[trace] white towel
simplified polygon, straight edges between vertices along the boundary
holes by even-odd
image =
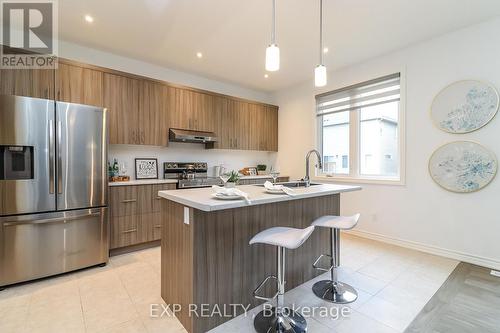
[[[215,185],[213,185],[212,188],[217,194],[228,196],[233,196],[237,195],[238,196],[243,197],[248,204],[252,204],[247,193],[240,190],[236,188],[228,188]]]
[[[290,188],[287,187],[283,185],[277,185],[273,184],[269,181],[267,181],[264,183],[264,187],[269,190],[280,190],[287,194],[288,195],[292,196],[296,195],[294,191]]]

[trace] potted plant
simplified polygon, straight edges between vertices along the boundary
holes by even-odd
[[[228,179],[226,183],[226,187],[235,187],[237,182],[239,181],[240,177],[239,173],[236,171],[232,170],[232,171],[228,173],[229,178]]]
[[[263,164],[259,164],[258,166],[257,164],[257,174],[260,175],[265,175],[266,173],[267,166]]]

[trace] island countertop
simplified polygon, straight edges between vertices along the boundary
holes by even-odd
[[[175,190],[159,191],[158,195],[163,198],[173,201],[180,204],[207,212],[257,205],[308,198],[361,190],[361,186],[353,186],[329,184],[313,185],[307,188],[294,188],[294,196],[283,194],[271,194],[266,192],[264,186],[248,185],[238,186],[237,188],[249,194],[250,204],[243,200],[224,200],[216,199],[211,195],[215,192],[210,188],[204,188]]]

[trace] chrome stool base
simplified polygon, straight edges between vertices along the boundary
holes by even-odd
[[[354,302],[358,296],[357,292],[354,288],[347,284],[340,282],[336,282],[335,284],[330,280],[324,280],[318,282],[313,285],[312,289],[315,295],[320,298],[329,302],[340,304],[345,304]]]
[[[276,317],[276,310],[273,306],[272,311],[264,310],[257,314],[254,320],[254,324],[255,330],[259,333],[303,333],[307,332],[307,323],[305,319],[302,315],[287,308],[282,309],[282,314]]]

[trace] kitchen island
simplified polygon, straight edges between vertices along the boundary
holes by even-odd
[[[262,303],[253,298],[252,292],[264,277],[270,274],[275,274],[276,264],[276,247],[258,244],[250,246],[249,241],[255,234],[270,227],[285,226],[300,228],[308,227],[315,218],[325,215],[338,215],[340,211],[340,193],[361,190],[359,186],[346,186],[327,184],[322,184],[304,188],[294,189],[294,196],[266,193],[264,187],[255,185],[239,186],[239,189],[249,194],[250,203],[244,200],[231,201],[214,199],[210,188],[169,191],[159,191],[159,196],[167,200],[162,200],[163,222],[161,248],[161,296],[169,306],[177,308],[176,316],[189,333],[205,332],[242,313],[244,308],[250,309]],[[286,280],[286,289],[290,290],[320,274],[312,268],[312,263],[320,254],[329,252],[330,241],[328,230],[317,229],[308,240],[299,249],[287,251]]]

